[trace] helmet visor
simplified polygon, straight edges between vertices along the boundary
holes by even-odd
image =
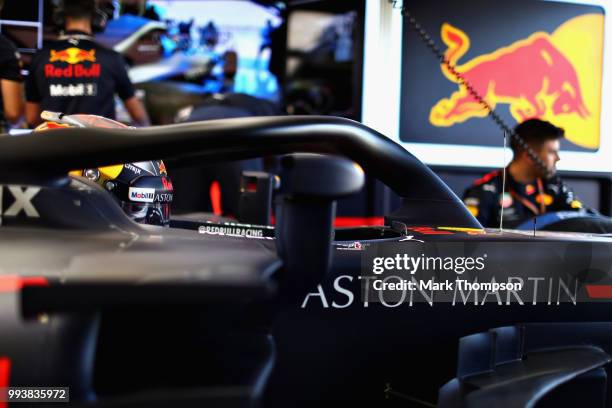
[[[121,201],[121,207],[131,219],[138,223],[164,226],[168,226],[170,221],[170,203],[161,203],[157,202],[153,203],[127,202]]]

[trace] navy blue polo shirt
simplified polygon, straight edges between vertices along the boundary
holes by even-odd
[[[26,98],[28,102],[40,103],[41,110],[57,111],[69,114],[93,114],[115,119],[114,93],[124,100],[133,97],[135,92],[127,73],[125,62],[120,54],[97,43],[84,33],[73,31],[66,33],[65,37],[50,43],[36,53],[32,61],[29,75],[26,82]]]

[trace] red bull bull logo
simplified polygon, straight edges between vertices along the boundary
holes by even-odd
[[[541,31],[486,54],[475,57],[463,63],[458,62],[470,49],[470,39],[466,33],[448,23],[442,24],[441,37],[447,48],[445,56],[456,69],[493,108],[500,104],[508,104],[511,115],[518,123],[530,118],[540,118],[565,128],[568,140],[583,147],[599,148],[599,121],[601,97],[601,58],[603,31],[603,15],[582,15],[567,21],[551,34]],[[475,118],[485,118],[489,112],[469,93],[464,85],[458,84],[458,89],[447,98],[442,98],[431,109],[429,119],[434,126],[447,127]],[[580,48],[598,38],[600,45],[599,60],[587,56]],[[457,79],[443,63],[440,68],[448,80],[458,83]],[[591,39],[587,43],[574,39],[586,36]]]
[[[50,50],[50,57],[49,62],[57,62],[55,61],[65,62],[69,64],[75,64],[80,63],[85,61],[96,62],[95,52],[95,48],[87,51],[75,47],[71,47],[66,49],[58,51],[54,50]]]

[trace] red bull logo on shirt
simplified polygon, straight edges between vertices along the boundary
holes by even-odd
[[[75,64],[80,63],[85,61],[96,62],[95,49],[87,50],[89,51],[83,50],[75,47],[71,47],[66,49],[58,51],[54,50],[50,50],[50,55],[49,62],[54,62],[58,61],[65,62],[69,64]]]
[[[565,129],[568,141],[583,147],[597,149],[599,145],[599,128],[601,97],[601,78],[603,46],[603,14],[585,14],[571,19],[562,24],[551,34],[540,31],[486,54],[481,55],[459,64],[458,62],[469,50],[471,41],[466,33],[448,23],[442,25],[441,38],[448,47],[444,55],[456,69],[493,108],[500,104],[508,104],[511,115],[518,122],[531,118],[541,118]],[[489,113],[467,90],[465,86],[458,84],[458,89],[447,98],[441,98],[431,109],[428,121],[435,126],[448,127],[475,118],[485,118]],[[458,83],[457,79],[443,63],[440,68],[448,80]]]
[[[95,78],[100,77],[101,71],[100,64],[94,63],[89,67],[85,67],[83,64],[69,65],[64,68],[56,67],[52,64],[45,64],[44,69],[44,73],[45,77],[50,78]]]

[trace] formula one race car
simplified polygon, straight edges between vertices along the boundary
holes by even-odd
[[[331,117],[274,117],[231,119],[140,129],[83,127],[83,118],[57,115],[55,129],[21,136],[0,136],[0,242],[0,387],[47,387],[28,394],[24,388],[5,389],[4,401],[67,401],[76,406],[125,407],[258,406],[313,406],[383,404],[398,406],[490,406],[605,406],[612,339],[610,267],[612,238],[593,234],[484,230],[453,192],[428,168],[400,146],[370,128],[350,120]],[[225,222],[211,216],[165,218],[163,203],[172,188],[159,164],[148,169],[137,163],[165,158],[169,167],[204,161],[225,161],[281,154],[280,186],[275,190],[275,226],[247,224],[244,220],[266,220],[277,177],[246,173],[243,188],[244,222]],[[385,226],[333,230],[335,200],[360,190],[366,171],[404,197],[402,207],[385,217]],[[401,280],[402,262],[408,253],[415,269]],[[126,186],[116,181],[124,171],[133,174]],[[117,200],[112,191],[122,188],[126,200]],[[398,291],[389,287],[394,280],[408,287]],[[459,274],[467,287],[460,286],[449,275]],[[64,393],[42,394],[60,386]],[[166,182],[145,185],[157,176]],[[445,282],[447,287],[436,291],[433,286]]]

